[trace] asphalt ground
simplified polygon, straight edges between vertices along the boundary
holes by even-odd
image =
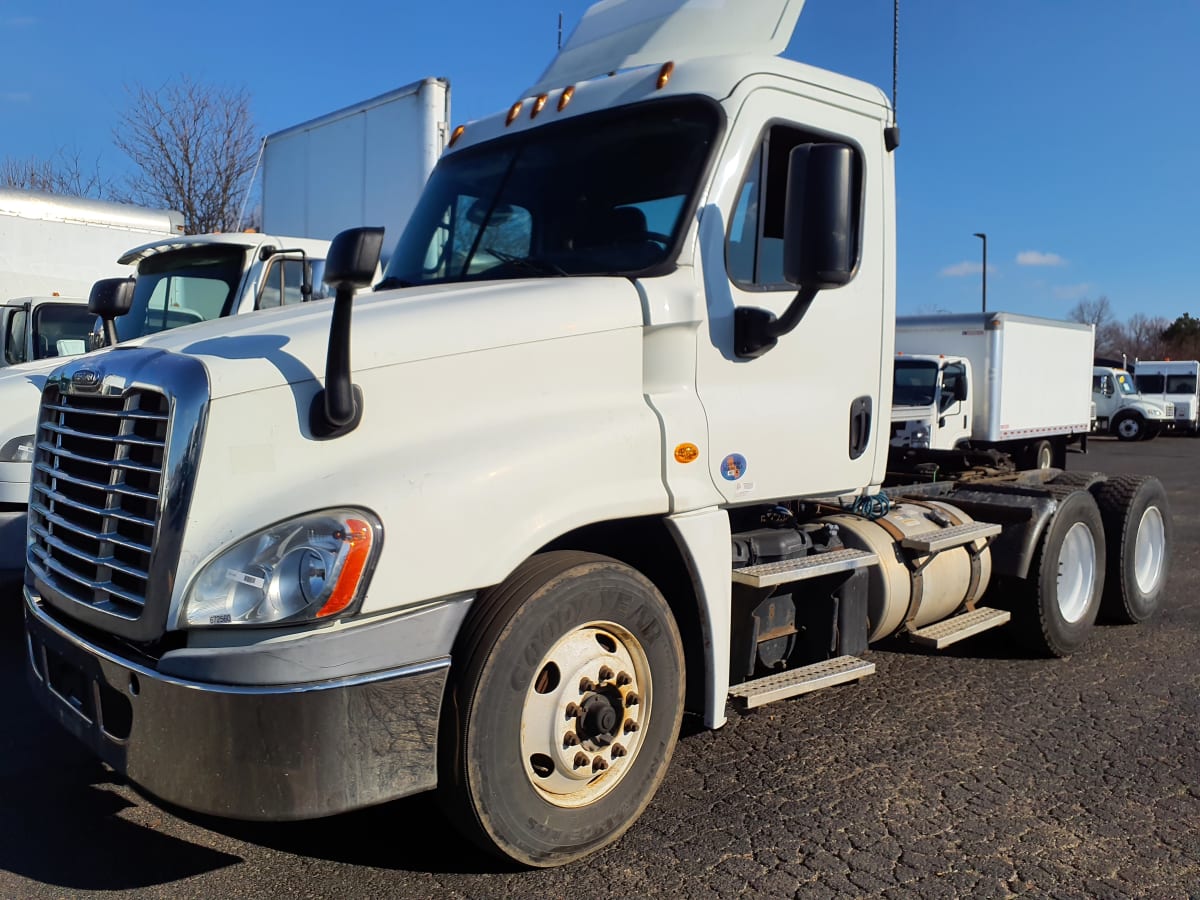
[[[430,794],[318,822],[266,825],[215,820],[163,809],[114,777],[35,707],[25,683],[18,593],[7,589],[0,606],[0,898],[134,895],[138,897],[689,897],[1200,897],[1200,477],[1200,439],[1165,437],[1134,445],[1094,439],[1089,456],[1070,456],[1071,468],[1156,474],[1166,485],[1174,513],[1175,545],[1168,596],[1163,613],[1144,626],[1098,627],[1085,649],[1065,661],[1025,656],[1000,628],[935,654],[892,643],[871,652],[878,674],[862,682],[763,707],[712,733],[686,724],[667,781],[638,823],[617,844],[580,863],[556,870],[522,872],[481,856],[457,839]]]

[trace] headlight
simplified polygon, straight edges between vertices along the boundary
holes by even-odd
[[[31,462],[33,457],[35,442],[33,434],[15,438],[5,443],[0,449],[0,462]]]
[[[1160,409],[1151,407],[1153,408],[1148,408],[1148,412],[1151,417],[1162,417],[1164,412]]]
[[[184,598],[183,626],[273,625],[322,619],[353,611],[360,602],[382,541],[382,526],[374,515],[361,510],[335,509],[306,515],[277,524],[241,541],[216,556],[201,569]]]

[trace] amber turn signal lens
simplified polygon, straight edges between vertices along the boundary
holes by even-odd
[[[657,89],[661,89],[665,87],[669,81],[673,72],[674,66],[673,61],[668,61],[661,67],[657,80]]]
[[[677,445],[674,451],[674,457],[677,462],[684,464],[690,463],[696,460],[699,456],[699,448],[693,443],[688,442]]]
[[[465,131],[465,125],[458,125],[453,131],[448,144],[448,147],[452,148],[461,137]]]

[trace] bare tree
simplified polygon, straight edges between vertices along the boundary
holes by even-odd
[[[56,194],[101,199],[112,189],[101,176],[98,163],[94,164],[91,171],[85,171],[78,152],[60,149],[54,158],[45,159],[31,158],[20,160],[6,158],[0,162],[0,186],[42,191]]]
[[[1122,328],[1122,345],[1130,359],[1163,359],[1169,353],[1164,334],[1171,323],[1163,316],[1148,316],[1142,313],[1137,313],[1130,318]]]
[[[1118,355],[1129,352],[1122,345],[1122,341],[1125,336],[1121,325],[1115,321],[1110,301],[1103,295],[1096,300],[1082,299],[1068,312],[1067,316],[1069,320],[1095,325],[1095,351],[1097,355]]]
[[[131,103],[114,132],[114,143],[133,160],[139,171],[130,178],[123,199],[140,205],[178,209],[183,213],[188,234],[234,230],[238,225],[238,216],[254,166],[258,144],[246,90],[221,88],[200,84],[185,77],[153,91],[140,86],[130,91]]]

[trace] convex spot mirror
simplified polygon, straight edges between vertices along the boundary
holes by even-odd
[[[857,261],[862,169],[853,149],[845,144],[833,143],[801,144],[792,150],[789,160],[784,228],[784,277],[790,283],[809,289],[823,290],[842,286],[852,278]]]

